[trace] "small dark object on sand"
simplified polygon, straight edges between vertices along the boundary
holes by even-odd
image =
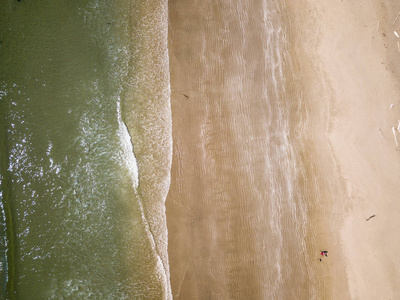
[[[373,215],[368,218],[366,218],[366,221],[368,221],[372,218],[376,216],[377,215]]]
[[[320,251],[321,256],[323,256],[327,257],[327,255],[328,251]]]

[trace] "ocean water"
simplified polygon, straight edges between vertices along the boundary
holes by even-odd
[[[170,290],[165,211],[165,200],[169,185],[172,149],[170,99],[167,44],[167,1],[108,1],[94,0],[72,1],[25,1],[8,0],[0,2],[0,204],[0,294],[2,299],[159,299],[170,298]]]
[[[317,179],[309,169],[306,139],[307,117],[296,52],[296,26],[284,0],[243,1],[115,0],[49,1],[3,0],[0,4],[0,299],[187,299],[318,299],[309,252],[309,209],[317,190]],[[166,204],[171,218],[166,220]]]

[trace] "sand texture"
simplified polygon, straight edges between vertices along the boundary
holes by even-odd
[[[343,192],[338,194],[333,204],[333,214],[328,214],[336,221],[330,226],[339,232],[350,297],[354,299],[400,299],[400,262],[395,254],[400,250],[400,208],[399,204],[400,153],[394,137],[399,135],[397,128],[400,114],[399,72],[400,54],[398,48],[399,38],[393,33],[400,28],[400,24],[396,17],[400,10],[400,3],[393,1],[327,1],[323,5],[315,7],[319,37],[315,54],[315,65],[319,68],[323,86],[323,100],[328,108],[326,139],[330,146],[335,162],[334,170],[339,181]],[[337,286],[335,290],[339,292],[341,287]]]
[[[396,255],[400,247],[400,186],[398,182],[400,175],[400,91],[399,87],[400,41],[395,31],[400,35],[400,2],[368,0],[289,1],[280,3],[276,11],[285,25],[286,48],[291,58],[283,60],[283,72],[288,74],[283,95],[290,100],[281,102],[276,94],[277,108],[267,107],[257,99],[264,97],[264,82],[272,78],[257,70],[268,66],[268,62],[261,62],[264,33],[250,17],[244,28],[236,26],[250,15],[256,20],[262,17],[264,6],[243,2],[243,7],[233,10],[228,1],[175,1],[169,3],[169,41],[174,149],[170,192],[167,201],[167,212],[172,293],[175,299],[400,299],[400,262]],[[261,201],[272,189],[264,189],[262,180],[270,178],[265,169],[264,149],[271,149],[271,141],[264,138],[273,129],[258,125],[269,120],[268,111],[277,111],[283,103],[288,115],[288,138],[298,173],[293,180],[296,186],[284,199],[292,196],[297,210],[282,217],[283,238],[278,240],[271,224],[271,207]],[[319,262],[319,250],[328,250],[330,255]],[[303,238],[304,243],[296,242],[296,231]],[[275,254],[275,249],[283,249],[290,254]],[[271,248],[275,242],[284,248]],[[299,209],[304,201],[304,210]]]

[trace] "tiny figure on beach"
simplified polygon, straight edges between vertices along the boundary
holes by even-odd
[[[320,251],[320,254],[323,258],[324,256],[327,257],[327,255],[328,251],[323,250],[325,251]],[[322,259],[322,258],[319,259],[321,263]]]

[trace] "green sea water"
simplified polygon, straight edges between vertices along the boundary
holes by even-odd
[[[127,299],[170,298],[170,292],[164,203],[170,180],[171,150],[171,128],[167,42],[167,1],[116,1],[84,0],[80,1],[20,0],[0,1],[0,195],[1,199],[0,228],[0,296],[4,299]]]

